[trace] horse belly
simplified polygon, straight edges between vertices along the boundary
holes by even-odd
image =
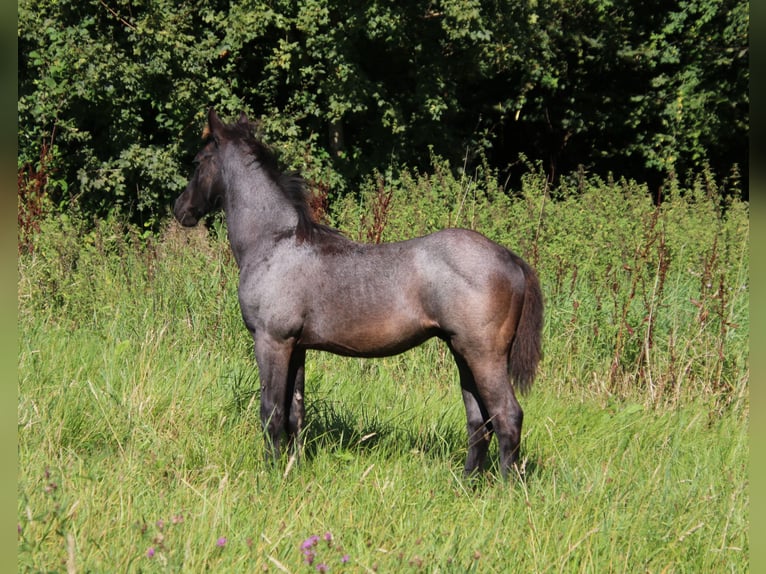
[[[420,344],[437,334],[437,326],[431,322],[410,313],[397,313],[386,309],[371,313],[369,309],[356,313],[346,308],[344,311],[307,321],[298,343],[302,347],[332,352],[341,355],[361,357],[380,357],[398,354]]]

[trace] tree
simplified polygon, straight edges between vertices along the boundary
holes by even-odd
[[[165,218],[170,200],[186,183],[207,106],[215,105],[224,117],[243,111],[261,119],[261,130],[290,167],[301,168],[315,184],[345,194],[374,170],[407,166],[428,170],[434,153],[460,166],[485,159],[502,171],[522,154],[543,161],[552,178],[584,164],[588,169],[645,179],[682,178],[708,164],[722,176],[736,163],[747,174],[748,92],[748,3],[742,0],[687,0],[673,4],[632,0],[561,0],[557,2],[494,0],[364,0],[271,0],[200,0],[178,3],[167,0],[21,0],[19,7],[19,170],[45,169],[56,175],[46,179],[46,192],[55,204],[75,197],[82,208],[96,215],[116,210],[150,226]]]

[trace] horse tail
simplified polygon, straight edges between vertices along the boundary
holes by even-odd
[[[512,254],[515,263],[521,267],[525,277],[525,289],[521,313],[510,349],[508,369],[510,377],[515,389],[525,395],[531,388],[535,377],[538,364],[542,357],[541,342],[543,322],[543,298],[538,278],[535,270],[518,256]]]

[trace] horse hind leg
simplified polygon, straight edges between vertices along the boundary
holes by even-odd
[[[464,475],[469,476],[481,471],[485,464],[491,439],[492,427],[488,420],[488,415],[477,392],[473,375],[465,360],[451,348],[459,370],[461,389],[467,417],[468,449],[464,470]]]
[[[497,437],[501,472],[504,478],[508,478],[509,474],[518,461],[523,419],[523,411],[515,396],[513,388],[509,380],[505,364],[487,370],[486,374],[477,375],[476,380],[478,394],[485,405],[492,424],[493,431]]]
[[[523,411],[514,395],[511,387],[509,405],[507,411],[506,427],[497,432],[500,455],[500,467],[503,477],[507,479],[509,474],[518,463],[523,419]]]
[[[468,421],[469,447],[465,470],[466,475],[481,469],[485,462],[492,432],[497,436],[501,473],[506,479],[518,460],[523,416],[523,411],[515,396],[507,371],[506,361],[490,359],[480,353],[468,360],[453,351],[459,366],[461,383]]]
[[[468,449],[464,470],[464,475],[469,476],[481,471],[484,467],[492,434],[492,427],[489,423],[475,391],[464,387],[462,390],[464,403],[467,417]]]

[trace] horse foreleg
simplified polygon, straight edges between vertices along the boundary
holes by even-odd
[[[287,430],[286,421],[288,378],[292,350],[291,345],[283,341],[276,341],[265,336],[255,336],[255,355],[259,370],[261,399],[260,416],[264,432],[267,458],[276,461],[280,455],[280,444],[282,436]]]
[[[305,350],[295,350],[290,359],[290,365],[288,375],[288,391],[286,399],[290,401],[288,405],[288,433],[289,439],[288,448],[293,456],[300,458],[302,445],[300,435],[305,418],[304,386],[305,380]]]

